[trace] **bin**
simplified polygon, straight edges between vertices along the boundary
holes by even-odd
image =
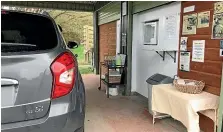
[[[150,77],[146,80],[148,88],[148,110],[151,115],[155,115],[154,114],[152,110],[152,101],[151,103],[152,99],[152,86],[155,85],[162,84],[166,84],[173,83],[173,78],[160,74],[156,73],[158,74],[155,74]]]

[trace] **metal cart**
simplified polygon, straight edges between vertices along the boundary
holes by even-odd
[[[126,67],[123,65],[114,65],[116,66],[109,65],[103,62],[104,63],[100,63],[100,87],[99,85],[98,89],[101,90],[102,82],[106,85],[107,89],[106,91],[107,93],[107,98],[109,98],[109,89],[111,86],[124,85],[126,84],[122,83],[121,84],[121,80],[118,82],[110,82],[109,80],[110,76],[109,73],[110,75],[110,70],[112,70],[121,69],[119,70],[123,72]],[[107,79],[102,78],[102,67],[106,68],[107,74]]]

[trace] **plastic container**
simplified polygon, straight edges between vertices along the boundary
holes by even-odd
[[[117,96],[118,95],[118,87],[111,87],[109,88],[109,95],[111,95],[111,96]],[[107,95],[107,91],[106,91],[106,95]],[[106,90],[107,90],[107,89]]]
[[[121,61],[122,62],[120,54],[117,54],[116,57],[116,65],[121,65]]]

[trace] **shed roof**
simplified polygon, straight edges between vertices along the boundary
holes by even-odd
[[[66,10],[83,11],[92,12],[97,10],[110,2],[111,1],[1,1],[1,5],[4,6],[14,6],[29,7],[42,8],[53,9]]]

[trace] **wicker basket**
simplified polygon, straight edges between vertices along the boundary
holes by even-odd
[[[173,82],[173,83],[177,90],[181,91],[180,92],[192,94],[198,94],[202,92],[204,88],[205,84],[203,81],[199,81],[187,79],[182,79],[184,80],[185,84],[181,84],[178,84],[177,80],[176,78]],[[196,84],[194,85],[184,85],[188,83],[190,83],[193,82]]]

